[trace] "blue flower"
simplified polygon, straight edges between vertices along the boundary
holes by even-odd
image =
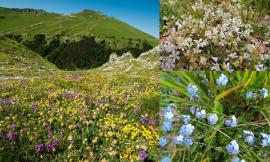
[[[265,99],[268,95],[268,90],[264,88],[260,90],[260,93]]]
[[[238,157],[234,157],[232,161],[233,162],[246,162],[243,158],[241,161]]]
[[[188,124],[190,121],[190,116],[188,115],[182,115],[183,120],[185,124]]]
[[[237,125],[237,119],[233,114],[230,118],[225,120],[225,125],[229,127],[236,127]]]
[[[173,111],[176,107],[176,105],[172,103],[170,103],[165,109],[164,107],[164,112],[169,112]]]
[[[193,115],[195,115],[197,110],[200,109],[196,106],[191,106],[190,109],[190,113]]]
[[[254,142],[255,141],[254,134],[250,131],[243,130],[243,132],[245,137],[244,141],[247,143],[252,145]]]
[[[174,116],[172,111],[165,111],[164,114],[164,120],[167,121],[173,122],[174,120]]]
[[[193,132],[195,128],[193,128],[195,127],[190,124],[186,124],[188,125],[183,125],[180,129],[180,130],[179,134],[183,136],[190,136]]]
[[[225,86],[228,82],[228,78],[223,74],[219,75],[221,76],[216,80],[217,85],[221,86]]]
[[[207,118],[210,125],[215,125],[216,124],[218,120],[218,116],[215,114],[210,114]]]
[[[176,81],[179,82],[180,82],[180,78],[178,77],[176,77]]]
[[[205,118],[206,118],[206,111],[204,110],[199,110],[201,111],[197,111],[196,114],[197,119],[201,120]]]
[[[233,162],[240,162],[240,159],[238,157],[234,157],[232,161]]]
[[[226,147],[227,150],[229,154],[233,155],[237,155],[239,152],[239,146],[237,142],[235,141],[237,140],[234,140],[230,142]]]
[[[198,90],[197,86],[193,85],[188,85],[188,93],[191,95],[197,92]]]
[[[172,122],[168,121],[164,121],[162,125],[161,129],[166,132],[169,132],[173,130],[173,127]]]
[[[190,95],[190,101],[191,101],[199,97],[197,93],[198,89],[197,86],[193,85],[188,85],[188,92]]]
[[[192,140],[190,137],[185,137],[183,143],[188,146],[192,146],[193,145],[193,141]]]
[[[257,95],[253,92],[249,92],[246,94],[246,98],[249,99],[253,98]]]
[[[175,121],[174,120],[174,116],[173,111],[176,107],[175,104],[172,103],[167,106],[169,107],[164,108],[163,112],[164,116],[164,121],[171,122]]]
[[[176,135],[173,139],[173,142],[176,144],[182,144],[183,142],[184,137],[181,135],[177,136]]]
[[[166,138],[165,137],[161,137],[159,141],[160,143],[161,148],[162,147],[166,146],[168,142]]]
[[[171,162],[171,158],[168,156],[164,157],[162,160],[161,158],[161,162]]]
[[[191,93],[190,100],[190,101],[194,101],[193,100],[198,98],[199,97],[197,93],[193,93],[192,95]]]
[[[270,146],[270,134],[260,133],[261,135],[261,143],[262,147],[265,147]]]

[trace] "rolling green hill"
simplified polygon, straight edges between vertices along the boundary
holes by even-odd
[[[90,10],[84,10],[79,13],[75,13],[70,15],[64,15],[53,13],[49,13],[42,10],[16,9],[0,8],[0,33],[25,34],[38,34],[42,33],[48,36],[53,36],[57,34],[66,33],[64,34],[69,36],[88,35],[92,35],[96,37],[103,38],[114,37],[119,39],[126,38],[147,40],[153,44],[157,44],[157,39],[129,25],[114,18],[106,16],[101,13]]]
[[[46,73],[52,73],[56,71],[57,67],[29,49],[18,43],[2,35],[0,35],[0,80],[3,76],[5,78],[12,77],[23,78],[27,77],[31,77],[43,75]]]
[[[124,53],[131,52],[134,57],[138,57],[142,53],[148,51],[158,44],[158,40],[155,38],[131,26],[112,17],[107,16],[99,12],[88,10],[84,10],[78,13],[68,15],[64,15],[53,13],[49,13],[43,10],[31,9],[12,9],[0,7],[0,34],[5,35],[32,50],[48,60],[59,68],[66,70],[87,69],[99,67],[108,61],[110,54],[114,52],[120,56]]]

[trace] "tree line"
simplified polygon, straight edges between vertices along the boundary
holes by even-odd
[[[21,43],[54,64],[61,69],[67,70],[84,69],[89,69],[98,67],[109,61],[110,54],[116,52],[119,56],[126,52],[131,52],[134,57],[138,57],[140,54],[153,48],[151,44],[146,41],[142,41],[142,46],[138,45],[138,44],[134,47],[131,39],[129,39],[128,47],[117,48],[111,47],[109,43],[105,40],[100,41],[96,41],[96,38],[93,36],[83,36],[80,40],[76,41],[75,40],[71,41],[68,40],[64,42],[61,39],[59,35],[52,38],[52,39],[48,40],[44,34],[36,34],[31,41],[29,40],[23,40],[22,35],[15,35],[9,34],[8,37],[17,41]]]

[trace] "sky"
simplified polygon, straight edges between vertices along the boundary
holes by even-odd
[[[27,8],[42,9],[51,12],[66,14],[75,13],[80,11],[84,9],[89,9],[102,12],[106,15],[114,17],[131,25],[159,39],[159,0],[0,0],[0,7],[17,8]]]

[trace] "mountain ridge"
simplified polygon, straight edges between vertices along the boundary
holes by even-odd
[[[127,23],[113,17],[108,16],[103,13],[99,11],[95,11],[90,9],[85,9],[77,13],[71,13],[70,15],[66,15],[52,12],[48,12],[44,10],[40,9],[24,8],[8,8],[0,6],[0,16],[3,19],[0,19],[0,23],[5,24],[0,27],[0,33],[27,34],[31,34],[42,33],[50,35],[61,33],[64,29],[67,34],[74,35],[78,32],[79,33],[89,34],[93,34],[99,37],[113,36],[119,38],[129,38],[144,39],[148,40],[152,43],[156,43],[159,41],[155,37],[149,34],[138,29]],[[81,19],[82,17],[87,18],[88,23]],[[102,20],[106,19],[107,26]],[[19,31],[18,28],[24,29]],[[108,24],[112,27],[110,29]],[[105,31],[111,31],[108,33]]]

